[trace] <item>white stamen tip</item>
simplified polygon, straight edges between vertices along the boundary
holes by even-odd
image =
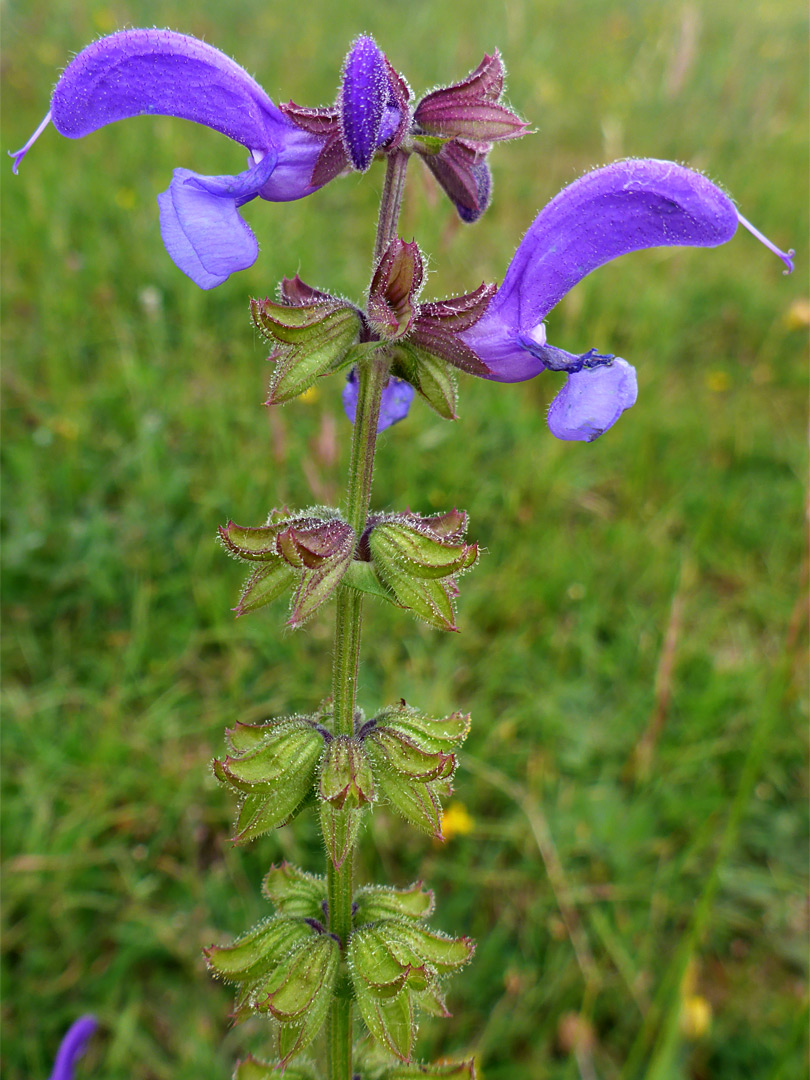
[[[786,253],[778,248],[741,214],[737,210],[737,216],[740,223],[753,235],[770,250],[782,260],[787,268],[782,272],[786,275],[792,273],[794,266],[792,260],[795,254],[795,249],[789,249]]]
[[[14,160],[12,171],[16,175],[18,172],[19,165],[31,147],[51,121],[51,113],[50,109],[33,134],[26,143],[20,150],[7,152]]]

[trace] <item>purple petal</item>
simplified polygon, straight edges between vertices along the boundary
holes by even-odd
[[[652,160],[622,161],[587,174],[566,188],[541,211],[523,238],[493,305],[519,307],[521,326],[526,327],[541,321],[568,291],[594,269],[628,252],[659,246],[717,246],[730,240],[737,229],[737,213],[732,201],[703,175],[671,162]]]
[[[637,382],[635,369],[623,359],[616,358],[609,364],[595,368],[587,368],[570,375],[550,406],[547,419],[550,430],[557,438],[568,441],[593,441],[616,423],[622,412],[634,404],[637,397]]]
[[[378,433],[398,422],[406,417],[415,394],[414,388],[403,380],[391,376],[383,389],[377,428]],[[351,423],[355,422],[358,397],[358,381],[356,370],[352,369],[348,376],[342,392],[342,399],[345,412]]]
[[[592,172],[567,187],[540,212],[525,235],[509,267],[503,283],[482,320],[463,337],[493,371],[495,379],[509,382],[532,376],[532,362],[515,359],[514,347],[520,334],[534,331],[558,301],[586,275],[610,260],[632,251],[658,246],[716,246],[730,240],[737,228],[737,211],[729,198],[702,175],[671,162],[652,160],[623,161]]]
[[[273,142],[273,135],[282,136],[291,127],[261,87],[239,65],[218,50],[194,38],[167,30],[140,29],[120,32],[96,41],[78,54],[59,79],[52,98],[52,119],[57,130],[66,137],[79,138],[111,122],[143,114],[157,114],[184,118],[210,127],[249,148],[267,150]]]
[[[92,1015],[85,1015],[78,1019],[70,1026],[59,1047],[50,1080],[73,1080],[73,1071],[75,1063],[84,1053],[88,1041],[97,1029],[97,1021]]]
[[[340,96],[341,130],[347,153],[355,168],[360,171],[368,169],[378,144],[383,119],[390,95],[390,90],[385,57],[372,37],[360,36],[354,43],[346,59]]]
[[[269,152],[259,163],[237,176],[205,177],[185,169],[175,169],[169,189],[158,196],[161,234],[167,251],[177,266],[202,289],[210,289],[224,282],[230,274],[253,265],[258,254],[258,244],[252,231],[239,214],[237,208],[255,195],[275,166],[275,155]]]
[[[481,377],[502,382],[520,382],[533,378],[546,368],[544,362],[520,342],[526,338],[512,320],[496,315],[492,316],[489,308],[474,326],[458,335],[461,341],[469,347],[487,367],[490,373]],[[539,323],[539,330],[544,331],[543,323]]]
[[[302,198],[316,191],[323,183],[313,183],[313,171],[324,147],[324,140],[291,124],[283,133],[283,142],[278,145],[278,161],[276,167],[259,192],[261,198],[277,202],[284,202]]]

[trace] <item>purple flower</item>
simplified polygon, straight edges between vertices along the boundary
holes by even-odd
[[[391,376],[383,389],[377,428],[378,433],[406,417],[416,391],[410,384],[401,379]],[[352,369],[342,390],[342,399],[345,413],[352,424],[355,420],[359,390],[357,372]]]
[[[326,181],[313,175],[325,145],[325,137],[306,130],[283,113],[246,71],[220,51],[196,39],[172,31],[142,29],[119,32],[95,42],[78,54],[65,70],[54,89],[50,111],[24,148],[14,153],[14,170],[50,121],[63,136],[79,138],[115,121],[143,114],[169,115],[212,127],[249,150],[248,169],[234,176],[206,176],[176,168],[169,188],[159,196],[161,234],[168,252],[179,268],[204,290],[220,284],[233,272],[251,266],[259,253],[256,238],[239,213],[240,208],[257,196],[272,201],[289,201],[309,195]]]
[[[75,1062],[84,1054],[87,1043],[96,1030],[98,1025],[96,1019],[91,1015],[86,1015],[81,1017],[70,1026],[59,1047],[51,1075],[49,1080],[73,1080]]]
[[[740,215],[729,198],[702,175],[671,162],[652,160],[627,160],[588,173],[563,190],[538,215],[521,241],[503,282],[480,321],[458,336],[490,369],[484,377],[503,382],[526,381],[546,369],[565,371],[569,377],[550,407],[548,419],[551,431],[561,439],[591,441],[607,430],[636,399],[635,371],[626,361],[592,351],[576,356],[547,344],[544,320],[551,310],[574,285],[596,268],[628,252],[659,246],[716,246],[730,241],[740,222],[782,259],[790,273],[792,252],[782,253]]]

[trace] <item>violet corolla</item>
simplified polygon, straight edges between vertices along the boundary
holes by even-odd
[[[169,188],[158,196],[161,234],[168,253],[179,268],[204,290],[220,285],[231,273],[251,266],[259,253],[257,239],[238,211],[257,196],[270,201],[289,201],[307,196],[344,170],[350,163],[341,145],[335,154],[337,116],[328,111],[276,106],[258,83],[245,70],[220,51],[192,37],[162,29],[139,29],[119,32],[99,40],[82,50],[67,67],[55,86],[50,111],[27,143],[14,156],[14,170],[51,121],[63,136],[78,139],[112,122],[142,114],[175,116],[213,128],[249,150],[248,169],[233,176],[205,176],[184,168],[175,169]],[[371,153],[391,128],[392,116],[385,131],[380,131]]]
[[[96,1019],[91,1015],[84,1015],[78,1019],[71,1025],[60,1044],[49,1080],[73,1080],[75,1064],[84,1053],[89,1040],[96,1030],[98,1026]]]
[[[628,159],[588,173],[564,189],[538,214],[518,247],[502,283],[481,320],[460,336],[490,370],[485,378],[505,382],[526,381],[546,369],[567,372],[568,378],[549,409],[548,422],[552,433],[564,440],[592,441],[614,424],[624,410],[636,403],[636,372],[625,360],[591,350],[578,356],[547,344],[544,320],[564,295],[593,270],[628,252],[660,246],[718,246],[732,239],[739,222],[779,256],[791,272],[793,251],[782,253],[742,217],[726,194],[701,174],[669,161]]]

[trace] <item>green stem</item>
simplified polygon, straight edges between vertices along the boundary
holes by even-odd
[[[358,400],[353,432],[345,516],[359,538],[364,528],[369,511],[381,395],[388,376],[389,360],[376,356],[358,367]],[[332,694],[333,700],[334,731],[336,735],[353,735],[357,700],[357,679],[359,664],[363,601],[362,594],[347,587],[339,587],[337,597]],[[328,1080],[352,1080],[352,1001],[349,997],[335,996],[330,1009],[328,1036]],[[373,263],[375,267],[382,253],[396,234],[408,157],[405,153],[396,153],[388,158],[377,229]],[[353,884],[353,852],[349,852],[339,870],[327,856],[327,879],[329,910],[329,930],[345,944],[351,931]]]

